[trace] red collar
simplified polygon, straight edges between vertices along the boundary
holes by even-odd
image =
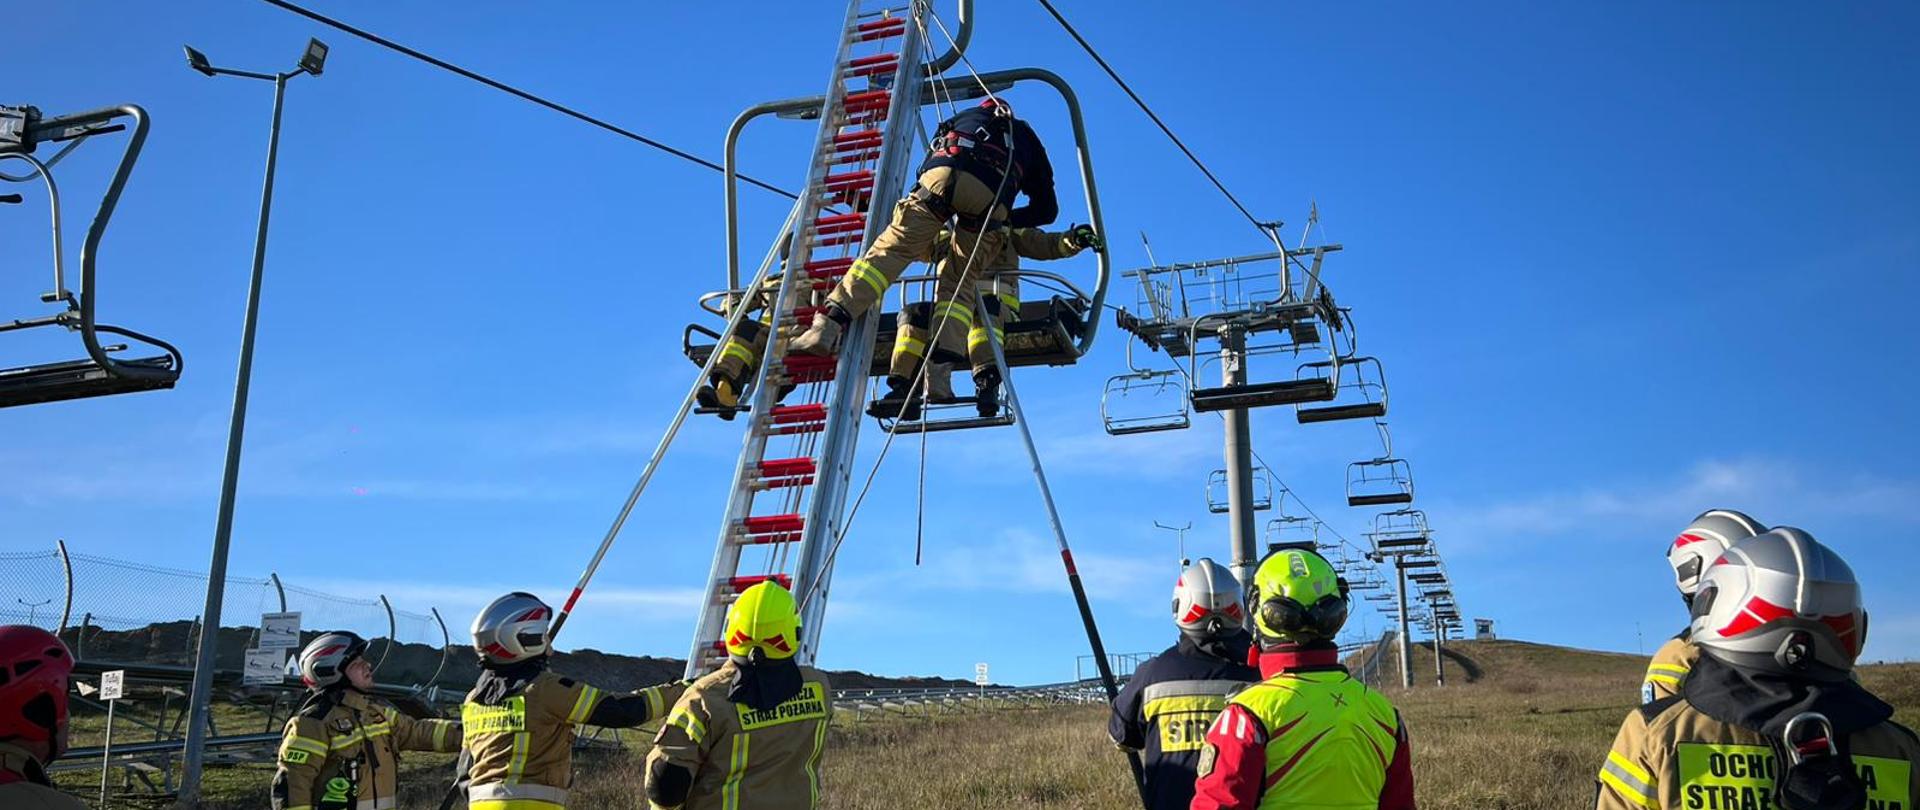
[[[1339,665],[1339,652],[1337,648],[1314,649],[1295,648],[1279,650],[1260,650],[1256,647],[1254,663],[1258,668],[1263,678],[1270,678],[1283,672],[1311,668],[1319,668]]]

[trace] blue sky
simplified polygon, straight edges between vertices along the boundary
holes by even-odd
[[[1920,658],[1920,598],[1903,586],[1920,561],[1911,399],[1920,389],[1908,309],[1920,290],[1917,10],[1900,4],[1636,4],[1365,8],[1228,4],[1200,15],[1166,3],[1067,3],[1062,9],[1259,215],[1298,224],[1317,199],[1329,237],[1346,245],[1328,276],[1392,383],[1395,448],[1410,461],[1464,609],[1514,638],[1629,651],[1678,630],[1683,618],[1660,555],[1666,540],[1698,510],[1726,506],[1810,530],[1854,561],[1875,617],[1867,658]],[[290,63],[313,34],[333,44],[327,75],[291,85],[231,570],[463,617],[500,590],[529,587],[557,601],[579,572],[694,372],[677,351],[698,294],[722,286],[721,187],[717,175],[253,2],[153,6],[83,2],[20,8],[17,29],[34,33],[0,55],[9,101],[61,112],[131,101],[148,107],[156,127],[102,253],[102,316],[177,341],[189,360],[177,391],[0,412],[0,552],[50,547],[204,569],[212,527],[271,93],[265,83],[205,79],[185,68],[178,46],[192,42],[222,64],[263,69]],[[1063,680],[1084,644],[1016,435],[1008,431],[931,437],[925,564],[914,567],[914,445],[897,447],[842,556],[822,659],[825,666],[965,677],[983,660],[1003,682]],[[729,120],[751,103],[820,92],[838,12],[765,2],[729,20],[690,5],[569,4],[530,18],[520,4],[315,3],[316,8],[714,158]],[[1181,432],[1112,439],[1099,429],[1100,385],[1125,368],[1119,332],[1109,329],[1082,365],[1018,376],[1111,650],[1162,648],[1176,552],[1152,521],[1195,523],[1190,552],[1226,555],[1226,521],[1205,511],[1204,477],[1221,462],[1217,420]],[[1062,73],[1081,93],[1117,265],[1145,265],[1136,234],[1147,231],[1162,262],[1260,251],[1255,234],[1033,3],[983,3],[972,60],[983,69],[1035,65]],[[683,656],[739,437],[737,427],[703,419],[689,427],[616,548],[562,645]],[[1344,465],[1376,449],[1364,425],[1299,426],[1280,410],[1255,416],[1256,448],[1338,530],[1355,537],[1371,514],[1339,505]],[[5,318],[31,314],[46,283],[44,214],[26,207],[0,212],[0,241],[17,260],[0,281]],[[810,125],[777,121],[751,130],[740,152],[745,170],[790,188],[803,178]],[[70,222],[84,223],[112,150],[89,145],[64,168]],[[759,256],[787,209],[783,198],[745,190],[746,255]],[[1068,166],[1071,141],[1059,103],[1030,90],[1013,97]],[[52,360],[72,347],[10,334],[1,360]],[[1063,222],[1085,220],[1077,182],[1063,179]],[[1090,280],[1090,258],[1061,265]]]

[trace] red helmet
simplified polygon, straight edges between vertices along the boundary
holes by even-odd
[[[38,627],[23,625],[0,626],[0,742],[25,743],[30,752],[41,753],[50,761],[64,752],[67,737],[69,677],[73,667],[72,656],[60,638]]]
[[[1010,117],[1013,113],[1010,103],[999,97],[995,96],[987,96],[981,100],[978,106],[982,108],[989,108],[998,107]]]

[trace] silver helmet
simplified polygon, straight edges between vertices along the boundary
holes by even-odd
[[[1211,638],[1229,633],[1242,627],[1245,617],[1242,593],[1238,582],[1227,568],[1204,556],[1182,572],[1175,586],[1172,603],[1172,612],[1175,623],[1183,633],[1203,638]]]
[[[1667,550],[1667,558],[1675,574],[1676,585],[1684,598],[1690,601],[1698,589],[1701,575],[1710,564],[1735,543],[1766,531],[1767,527],[1740,511],[1715,509],[1702,513],[1680,532]]]
[[[1845,680],[1863,647],[1867,623],[1855,575],[1843,559],[1799,528],[1780,527],[1733,545],[1705,570],[1693,606],[1692,640],[1707,654],[1738,668],[1823,680]]]
[[[548,652],[547,637],[554,610],[530,593],[514,592],[495,599],[475,617],[471,629],[475,649],[484,661],[495,664],[512,664],[542,656]]]
[[[364,655],[369,645],[368,641],[351,632],[328,632],[317,637],[302,650],[298,657],[298,665],[303,683],[309,688],[318,690],[329,688],[343,681],[345,666]]]

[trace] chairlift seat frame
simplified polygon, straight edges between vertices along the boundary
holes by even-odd
[[[80,334],[87,357],[0,369],[0,408],[173,388],[184,368],[183,356],[177,348],[164,341],[128,329],[99,323],[96,317],[97,294],[96,273],[99,247],[147,136],[150,121],[142,108],[130,104],[44,119],[34,108],[8,108],[7,138],[0,145],[0,158],[10,157],[28,162],[49,189],[49,203],[53,211],[53,243],[55,251],[55,290],[41,297],[47,303],[65,302],[67,310],[54,315],[0,322],[0,332],[57,326]],[[57,188],[50,174],[52,165],[85,138],[127,130],[120,118],[134,119],[130,136],[89,227],[81,251],[81,281],[78,291],[66,290],[61,262],[61,221]],[[159,348],[164,353],[120,361],[110,355],[126,349],[125,345],[101,345],[101,333],[123,337]],[[46,163],[30,157],[39,144],[75,141]]]

